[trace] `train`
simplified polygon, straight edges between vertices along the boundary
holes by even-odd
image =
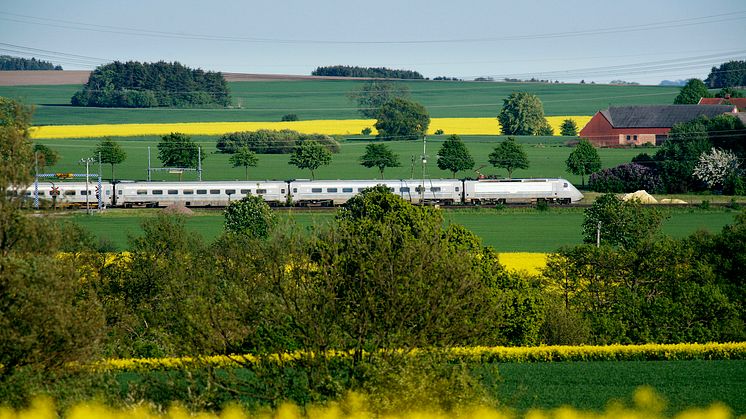
[[[104,207],[164,207],[179,203],[189,207],[222,207],[250,195],[260,196],[269,204],[275,206],[340,206],[365,189],[383,184],[393,193],[414,204],[463,205],[479,205],[546,202],[565,205],[579,202],[584,195],[566,179],[556,178],[530,178],[525,179],[489,179],[467,180],[452,179],[398,180],[333,180],[197,181],[174,182],[162,181],[130,181],[102,182],[99,189],[98,182],[75,182],[40,180],[37,185],[33,184],[21,193],[32,199],[38,196],[39,200],[54,201],[56,205],[67,206],[98,205],[99,195]]]

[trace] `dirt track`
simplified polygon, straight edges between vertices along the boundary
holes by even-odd
[[[0,71],[0,86],[43,85],[57,85],[84,84],[88,79],[91,71],[42,71]],[[222,73],[227,81],[276,81],[299,80],[320,80],[349,79],[342,77],[328,77],[293,75],[272,75],[237,73]]]

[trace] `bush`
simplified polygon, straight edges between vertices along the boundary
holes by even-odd
[[[443,135],[444,133],[445,132],[441,129],[439,129],[434,132],[435,135]]]
[[[290,130],[260,130],[256,131],[246,131],[230,133],[222,135],[218,140],[216,146],[219,152],[224,153],[234,153],[244,147],[258,154],[291,154],[299,143],[311,140],[315,141],[327,148],[330,152],[335,153],[339,152],[340,147],[338,142],[333,138],[329,136],[321,134],[305,134]]]
[[[372,129],[369,127],[365,127],[361,132],[362,134],[367,136],[371,134],[372,133]]]
[[[296,114],[287,114],[282,116],[281,121],[287,122],[298,121],[299,119],[298,115]]]
[[[245,196],[241,201],[233,201],[224,211],[226,231],[236,234],[243,234],[257,238],[266,238],[269,234],[276,222],[274,215],[268,205],[261,196]]]
[[[626,163],[613,168],[604,169],[592,174],[589,179],[589,188],[594,191],[608,193],[620,193],[633,192],[639,190],[645,190],[650,193],[657,193],[663,191],[663,185],[661,179],[654,170],[637,163]]]

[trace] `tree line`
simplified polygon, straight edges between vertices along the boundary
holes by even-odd
[[[131,107],[136,108],[159,107],[206,107],[215,106],[224,107],[230,105],[231,100],[227,84],[221,73],[189,68],[177,62],[170,63],[162,61],[154,63],[126,62],[115,62],[97,67],[91,74],[88,81],[81,90],[75,93],[71,99],[72,106],[108,107]]]
[[[310,75],[315,76],[354,77],[369,78],[381,78],[404,79],[425,79],[418,71],[395,69],[391,69],[383,67],[364,67],[352,66],[336,65],[334,66],[317,67]]]
[[[63,70],[62,66],[54,64],[50,62],[33,58],[29,59],[20,57],[16,57],[5,55],[0,55],[0,71],[48,70]]]

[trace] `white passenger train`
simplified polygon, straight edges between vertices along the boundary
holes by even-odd
[[[96,183],[51,181],[40,181],[38,185],[38,197],[42,200],[51,200],[54,195],[57,205],[97,205],[99,193],[104,205],[122,207],[162,207],[178,203],[191,207],[225,206],[248,195],[260,196],[271,205],[330,206],[343,204],[362,190],[379,185],[385,185],[393,193],[412,203],[441,204],[445,205],[460,204],[474,205],[510,203],[529,203],[541,201],[569,204],[581,200],[584,196],[566,179],[543,179],[483,179],[479,180],[433,179],[419,180],[304,180],[282,181],[227,181],[153,182],[123,181],[115,183],[102,183],[100,191]],[[26,197],[34,198],[35,188],[32,184],[25,192]]]

